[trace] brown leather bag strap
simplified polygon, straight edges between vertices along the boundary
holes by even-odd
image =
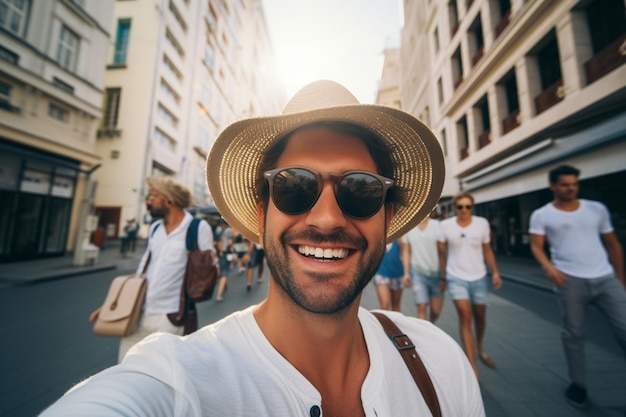
[[[388,336],[400,353],[416,383],[431,413],[435,417],[441,417],[441,411],[437,395],[429,375],[410,338],[400,330],[396,324],[387,315],[377,312],[371,312],[379,321]]]

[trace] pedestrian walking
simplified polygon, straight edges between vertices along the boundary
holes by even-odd
[[[217,243],[217,250],[218,262],[220,273],[220,278],[218,278],[216,300],[219,302],[223,300],[223,296],[227,289],[228,278],[235,267],[237,254],[234,248],[234,237],[229,237],[226,247],[221,239]]]
[[[330,81],[318,81],[302,88],[286,105],[281,115],[241,120],[223,129],[213,145],[207,161],[207,181],[216,206],[227,221],[252,242],[262,243],[271,276],[267,298],[258,305],[239,311],[184,338],[164,334],[154,335],[132,348],[122,364],[94,376],[73,390],[45,412],[44,416],[92,415],[223,416],[376,416],[442,415],[485,416],[480,389],[465,355],[451,337],[430,323],[395,312],[379,312],[380,318],[359,306],[362,292],[379,267],[387,243],[393,242],[421,221],[436,206],[445,179],[443,154],[435,134],[411,115],[389,106],[361,105],[345,87]],[[403,336],[390,339],[380,322],[400,327]],[[405,360],[416,366],[420,357],[423,364],[422,376],[413,378]],[[430,389],[418,387],[417,382],[430,385]]]
[[[502,282],[490,242],[490,230],[488,221],[482,217],[473,215],[474,197],[465,191],[454,197],[456,216],[441,221],[437,244],[440,263],[440,272],[443,282],[441,286],[442,291],[447,288],[457,311],[461,341],[466,354],[478,378],[479,374],[476,362],[476,353],[488,368],[495,368],[495,364],[484,350],[483,341],[486,328],[486,311],[489,286],[485,262],[491,270],[493,289],[497,290],[501,287]],[[472,331],[472,322],[475,330],[475,336]]]
[[[191,193],[186,187],[171,177],[147,177],[146,182],[150,188],[146,200],[147,208],[153,219],[159,219],[150,226],[148,245],[137,269],[137,273],[144,271],[144,264],[149,263],[146,271],[147,291],[136,333],[121,338],[118,356],[118,361],[122,361],[127,351],[135,344],[152,333],[161,332],[183,335],[183,327],[172,324],[168,318],[168,313],[176,313],[179,309],[179,299],[187,262],[186,235],[188,227],[192,220],[192,215],[183,210],[191,205]],[[205,220],[199,223],[198,244],[200,250],[208,250],[213,248],[213,231]],[[89,321],[94,322],[100,313],[100,308],[91,314]]]
[[[379,303],[381,309],[385,310],[400,311],[401,298],[404,286],[410,286],[409,260],[408,248],[402,240],[398,239],[391,243],[387,244],[386,251],[379,268],[374,276],[374,282]]]
[[[440,288],[441,284],[439,257],[437,247],[437,240],[439,233],[439,222],[436,218],[436,211],[434,211],[404,236],[408,247],[410,262],[410,273],[413,293],[417,310],[417,317],[435,323],[441,312],[443,305],[443,293]]]
[[[244,262],[246,265],[247,271],[246,284],[246,288],[250,290],[254,275],[255,269],[257,269],[257,284],[261,284],[263,281],[264,263],[264,259],[265,253],[263,248],[259,243],[255,243],[249,245],[248,251],[244,258]]]
[[[553,283],[559,298],[563,321],[562,341],[571,381],[565,392],[566,400],[575,407],[585,407],[587,403],[587,384],[584,348],[585,338],[585,326],[587,307],[592,304],[598,307],[605,315],[622,349],[626,352],[626,294],[623,250],[615,234],[607,207],[600,202],[578,198],[580,171],[575,167],[563,165],[549,171],[549,187],[553,194],[553,200],[531,213],[529,229],[532,253],[546,273],[548,279]],[[550,247],[550,256],[543,250],[546,242]]]

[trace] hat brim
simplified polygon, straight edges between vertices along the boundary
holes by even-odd
[[[264,152],[273,142],[299,127],[321,121],[341,121],[363,126],[379,136],[392,150],[391,155],[395,165],[394,182],[407,191],[406,205],[397,207],[387,232],[387,243],[395,240],[417,225],[422,219],[428,216],[439,200],[445,179],[444,157],[438,140],[429,128],[409,114],[394,108],[376,105],[357,104],[339,106],[277,116],[246,119],[231,124],[220,133],[212,147],[207,159],[206,172],[208,186],[215,204],[224,219],[251,241],[259,243],[259,225],[256,206],[255,185],[259,163]]]

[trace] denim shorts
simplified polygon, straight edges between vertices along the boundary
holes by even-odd
[[[428,274],[422,272],[412,267],[411,272],[412,287],[416,304],[425,304],[429,303],[429,297],[436,297],[441,298],[444,296],[439,289],[439,284],[440,280],[439,271]]]
[[[450,295],[453,300],[470,300],[471,304],[487,305],[487,296],[489,291],[487,275],[481,278],[481,279],[473,281],[466,281],[448,274],[447,277],[447,288]]]
[[[403,288],[403,282],[402,278],[393,278],[385,277],[377,273],[374,277],[374,282],[376,286],[381,285],[386,285],[390,287],[390,289],[395,290],[399,290]]]

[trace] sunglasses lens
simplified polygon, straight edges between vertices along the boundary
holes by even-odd
[[[337,184],[337,201],[341,209],[349,216],[355,218],[368,218],[375,214],[381,208],[383,201],[383,185],[379,179],[371,175],[364,173],[354,173],[346,176]]]
[[[277,208],[287,214],[294,215],[301,214],[311,209],[317,200],[319,193],[319,187],[318,180],[314,174],[308,170],[296,168],[291,168],[280,171],[274,178],[272,189],[272,198]]]

